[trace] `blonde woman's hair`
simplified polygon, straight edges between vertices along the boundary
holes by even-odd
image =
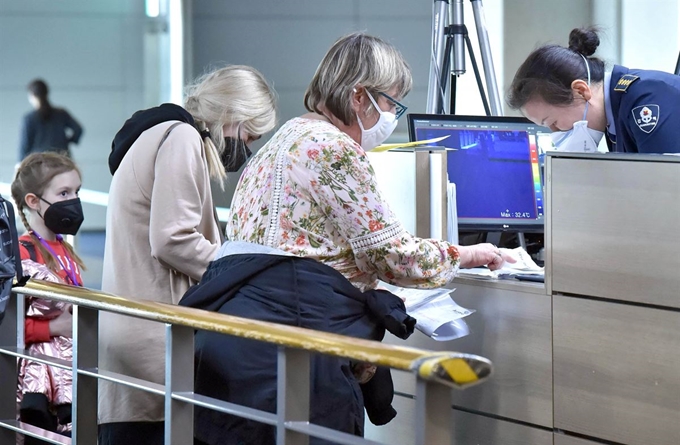
[[[357,32],[342,37],[333,44],[319,65],[305,93],[304,104],[307,110],[321,114],[320,107],[325,108],[346,125],[350,125],[356,118],[351,103],[351,96],[354,88],[360,84],[375,96],[376,93],[388,93],[392,88],[397,88],[396,97],[403,98],[412,89],[412,77],[410,69],[400,52],[392,45],[376,37]]]
[[[210,177],[221,182],[226,176],[225,168],[219,160],[225,149],[223,125],[235,125],[239,132],[242,128],[248,135],[259,136],[272,130],[276,124],[276,93],[260,72],[249,66],[231,65],[210,72],[202,76],[186,89],[185,108],[193,117],[199,131],[208,130],[211,136],[203,138]]]
[[[33,244],[40,253],[47,267],[56,273],[61,269],[57,260],[39,241],[32,229],[24,212],[27,206],[25,199],[26,195],[31,193],[41,197],[55,176],[75,170],[82,179],[82,174],[72,159],[65,155],[54,152],[40,152],[31,154],[22,161],[17,169],[15,178],[11,185],[11,194],[17,208],[20,219],[33,240]],[[64,241],[63,245],[72,259],[76,262],[81,269],[86,269],[82,260],[75,252],[70,244]]]

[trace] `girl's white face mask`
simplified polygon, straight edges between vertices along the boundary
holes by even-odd
[[[565,131],[557,131],[550,134],[553,144],[557,150],[567,152],[580,152],[595,153],[599,151],[604,152],[608,150],[598,150],[599,143],[605,133],[588,127],[588,122],[586,118],[589,103],[587,101],[582,120],[575,122],[572,129]],[[590,86],[590,70],[587,61],[583,55],[581,55],[586,63],[588,78],[588,86]]]
[[[369,129],[365,129],[358,115],[357,118],[361,131],[361,146],[365,151],[369,151],[383,143],[392,133],[398,124],[395,114],[387,111],[382,111],[370,93],[366,91],[369,98],[380,115],[379,119],[375,125]]]

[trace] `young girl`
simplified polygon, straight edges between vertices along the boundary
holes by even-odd
[[[84,219],[78,194],[81,186],[81,174],[74,162],[66,156],[56,153],[46,152],[31,154],[20,164],[11,187],[12,196],[17,206],[18,212],[28,233],[19,238],[22,263],[25,273],[35,278],[59,282],[76,286],[82,286],[80,271],[85,267],[70,245],[63,239],[62,234],[75,235]],[[72,375],[70,371],[22,359],[19,380],[20,419],[35,426],[63,433],[70,432]],[[72,341],[70,331],[70,307],[63,303],[30,297],[27,306],[26,341],[29,351],[68,360],[72,360]]]

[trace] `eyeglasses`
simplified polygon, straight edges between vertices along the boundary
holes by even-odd
[[[380,92],[379,94],[381,95],[393,103],[396,109],[395,111],[396,119],[398,119],[404,114],[407,109],[407,107],[399,102],[395,99],[384,93]]]

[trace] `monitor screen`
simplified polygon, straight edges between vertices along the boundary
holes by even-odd
[[[434,144],[448,148],[447,159],[448,182],[456,184],[457,215],[459,231],[496,231],[543,232],[544,224],[542,154],[551,148],[550,130],[520,117],[500,117],[409,114],[409,140],[418,141],[447,136],[447,138]]]

